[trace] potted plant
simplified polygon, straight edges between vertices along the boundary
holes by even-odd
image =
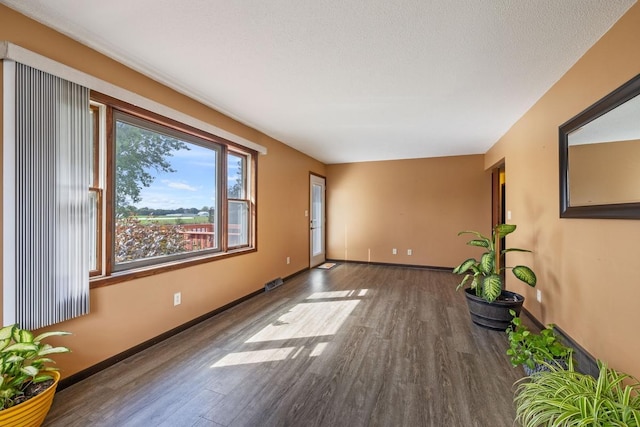
[[[463,288],[471,279],[469,288],[465,289],[468,304],[473,322],[484,327],[504,331],[510,324],[512,317],[508,310],[514,310],[518,316],[525,298],[521,295],[504,290],[502,272],[510,268],[515,277],[532,287],[536,285],[536,275],[529,267],[521,265],[510,267],[500,266],[500,256],[509,252],[530,252],[529,250],[516,248],[499,248],[500,240],[516,230],[516,225],[508,224],[498,224],[493,228],[491,237],[487,237],[476,231],[462,231],[457,235],[472,234],[476,237],[468,241],[466,245],[480,247],[485,250],[479,259],[471,258],[465,260],[452,271],[456,274],[465,275],[456,289]]]
[[[68,332],[46,332],[34,337],[32,332],[19,328],[16,324],[0,328],[0,425],[12,425],[24,427],[40,426],[44,420],[51,405],[56,387],[60,377],[56,368],[50,366],[53,361],[49,356],[53,354],[68,352],[68,347],[54,347],[41,341],[52,336],[68,335]]]
[[[538,333],[531,332],[522,322],[512,309],[510,313],[513,317],[510,327],[507,329],[507,333],[510,347],[506,351],[513,366],[523,366],[526,375],[529,376],[534,373],[549,369],[549,365],[557,366],[559,368],[566,369],[568,365],[568,360],[572,355],[572,349],[562,344],[555,333],[553,324],[549,324]]]
[[[621,426],[636,427],[640,426],[640,382],[630,375],[608,368],[602,361],[598,361],[599,373],[597,378],[577,372],[573,368],[571,359],[567,370],[552,367],[549,371],[540,372],[518,381],[514,401],[516,408],[516,419],[524,427],[551,426]]]

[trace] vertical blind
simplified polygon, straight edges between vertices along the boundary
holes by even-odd
[[[89,89],[22,64],[16,63],[15,74],[15,319],[22,328],[35,329],[88,313],[89,309],[89,216],[90,142]]]

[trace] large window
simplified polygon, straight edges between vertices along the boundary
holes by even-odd
[[[96,95],[91,110],[93,117],[95,177],[93,186],[89,189],[95,211],[92,217],[94,233],[92,243],[95,249],[92,260],[93,275],[109,276],[113,272],[135,271],[154,266],[173,268],[181,263],[254,249],[254,173],[255,152],[238,148],[222,139],[175,122],[112,100],[102,100],[100,95]],[[106,231],[105,238],[100,234],[103,227]]]

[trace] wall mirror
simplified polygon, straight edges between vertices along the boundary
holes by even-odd
[[[603,218],[640,219],[640,74],[559,127],[560,188],[560,218]]]

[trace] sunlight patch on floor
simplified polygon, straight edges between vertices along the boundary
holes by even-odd
[[[299,347],[288,347],[277,349],[270,349],[230,353],[211,366],[211,368],[216,368],[233,366],[268,362],[281,361],[289,358],[294,359],[304,352],[305,346]],[[319,357],[324,351],[328,344],[327,342],[316,344],[307,357]]]
[[[360,290],[351,290],[339,291],[319,292],[315,292],[306,299],[322,299],[337,298],[360,297],[365,296],[367,292],[367,289],[362,289]]]
[[[327,346],[328,343],[324,342],[323,343],[319,343],[315,346],[310,355],[310,357],[316,357],[321,355],[324,351]]]
[[[295,306],[288,312],[284,314],[273,324],[268,325],[252,337],[247,340],[248,343],[314,337],[329,335],[335,335],[343,323],[360,301],[356,300],[319,302],[299,304]]]
[[[211,367],[213,368],[238,365],[260,363],[285,360],[297,347],[284,347],[286,348],[271,349],[242,352],[231,353],[225,356],[213,365]]]
[[[345,321],[361,301],[358,297],[364,297],[367,293],[367,289],[324,292],[316,292],[306,298],[314,302],[304,302],[296,305],[287,312],[283,314],[274,322],[266,326],[244,343],[255,343],[275,341],[281,341],[335,335]],[[288,359],[294,359],[299,356],[308,354],[308,357],[318,357],[327,349],[328,342],[320,342],[311,348],[311,343],[306,347],[302,345],[298,346],[230,353],[223,357],[210,367],[215,368],[268,362],[281,361]],[[334,300],[340,298],[346,298],[343,300]],[[325,301],[329,298],[333,301]]]

